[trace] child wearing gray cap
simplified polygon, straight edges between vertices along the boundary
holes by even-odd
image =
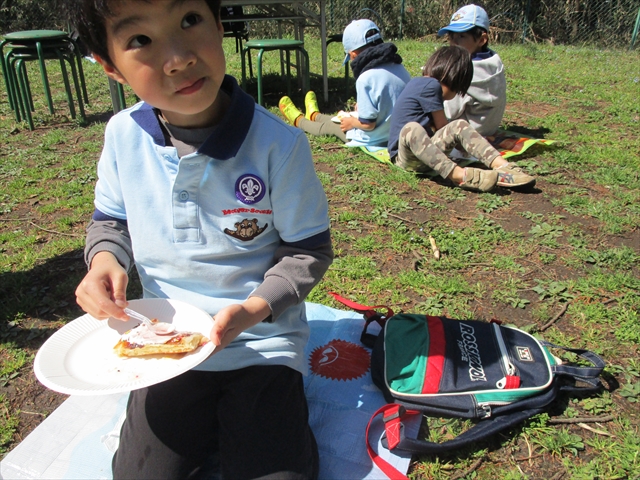
[[[411,77],[405,67],[394,43],[384,43],[379,29],[375,23],[367,19],[360,19],[352,22],[344,29],[342,42],[346,56],[343,64],[349,61],[356,80],[356,93],[357,111],[350,115],[338,115],[339,118],[319,113],[315,92],[308,92],[305,98],[305,113],[299,110],[288,96],[282,97],[279,103],[280,110],[290,123],[313,135],[334,135],[345,142],[347,146],[361,146],[385,148],[389,137],[390,119],[395,102]]]
[[[449,44],[463,47],[471,54],[474,70],[472,82],[466,94],[444,102],[445,115],[449,120],[460,119],[466,120],[474,129],[484,136],[494,135],[501,124],[506,105],[506,82],[503,64],[498,54],[488,48],[488,35],[490,24],[489,17],[484,9],[474,4],[468,4],[454,13],[448,26],[441,28],[438,32],[438,36],[447,35]]]

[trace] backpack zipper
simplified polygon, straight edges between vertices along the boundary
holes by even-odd
[[[496,337],[501,354],[501,361],[504,368],[505,374],[508,376],[515,376],[516,370],[513,364],[511,363],[506,345],[503,338],[502,333],[498,324],[493,323],[494,332]],[[504,389],[506,382],[506,377],[496,382],[496,387],[500,389]]]

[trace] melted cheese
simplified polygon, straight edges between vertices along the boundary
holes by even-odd
[[[139,324],[138,326],[126,332],[122,335],[121,340],[133,345],[140,345],[140,346],[156,344],[164,344],[173,338],[177,337],[180,333],[175,332],[172,334],[167,334],[159,335],[148,328],[146,324]]]

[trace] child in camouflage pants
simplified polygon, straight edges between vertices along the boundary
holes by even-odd
[[[388,148],[392,161],[403,169],[423,173],[431,170],[463,189],[478,191],[489,191],[496,186],[509,187],[532,186],[536,179],[528,175],[515,165],[503,159],[495,148],[464,120],[455,120],[448,124],[444,112],[443,101],[452,99],[458,94],[464,95],[470,84],[473,74],[473,67],[469,53],[460,46],[441,47],[430,57],[423,70],[423,77],[412,79],[400,95],[393,110]],[[446,155],[455,147],[466,150],[490,169],[461,168]]]

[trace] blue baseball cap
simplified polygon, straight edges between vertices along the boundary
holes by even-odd
[[[347,64],[350,59],[349,53],[377,40],[382,38],[379,27],[372,21],[367,19],[359,19],[351,22],[345,29],[343,33],[342,43],[346,54],[343,64]],[[371,30],[376,30],[378,33],[368,37],[365,35]]]
[[[473,4],[469,4],[461,8],[452,15],[449,25],[440,29],[436,35],[441,36],[449,32],[464,32],[470,30],[476,26],[480,27],[488,32],[490,23],[489,18],[486,12],[482,7]]]

